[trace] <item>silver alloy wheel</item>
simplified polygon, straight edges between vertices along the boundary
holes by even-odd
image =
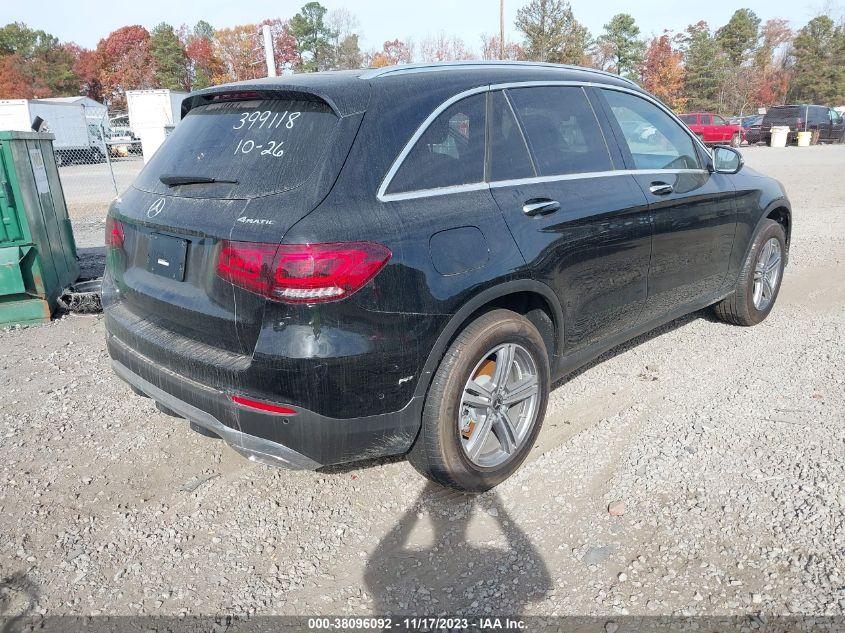
[[[767,309],[772,302],[780,280],[782,251],[779,239],[772,237],[764,244],[757,259],[754,275],[753,296],[754,307],[759,311]]]
[[[482,467],[494,467],[503,463],[520,448],[535,424],[540,400],[539,385],[539,374],[535,360],[525,348],[515,343],[506,343],[491,349],[474,368],[465,386],[460,404],[457,423],[463,449],[471,462]]]

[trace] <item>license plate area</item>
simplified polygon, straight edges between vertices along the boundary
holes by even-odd
[[[184,280],[187,245],[187,240],[159,234],[152,234],[150,238],[147,259],[147,270],[155,274],[180,282]]]

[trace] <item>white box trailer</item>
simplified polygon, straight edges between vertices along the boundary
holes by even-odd
[[[142,152],[146,163],[181,119],[181,103],[188,93],[164,89],[158,90],[131,90],[126,92],[129,123],[130,128],[135,135],[141,139]]]
[[[105,147],[101,139],[89,129],[89,121],[84,107],[78,103],[53,102],[34,99],[0,100],[0,130],[33,131],[33,126],[39,118],[44,122],[38,131],[53,133],[55,137],[53,145],[58,165],[74,162],[92,163],[105,161]]]

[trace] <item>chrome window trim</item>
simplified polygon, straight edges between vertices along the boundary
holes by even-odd
[[[690,138],[694,145],[701,148],[712,157],[712,153],[669,108],[650,95],[644,92],[619,86],[585,81],[559,81],[540,80],[511,82],[478,86],[458,93],[446,100],[433,110],[420,125],[395,159],[379,186],[376,196],[379,201],[386,202],[445,195],[467,191],[471,191],[536,182],[547,182],[614,175],[622,175],[664,173],[709,173],[709,170],[702,168],[697,169],[645,170],[630,169],[536,177],[509,181],[480,182],[436,188],[389,194],[387,190],[393,178],[416,143],[435,119],[445,110],[458,101],[476,94],[505,89],[556,86],[608,89],[631,94],[644,99],[670,116]]]
[[[709,174],[708,169],[622,169],[618,170],[597,171],[557,175],[530,177],[519,179],[475,183],[391,194],[386,194],[379,199],[384,202],[399,201],[447,195],[457,193],[486,190],[511,186],[526,185],[561,181],[608,177],[625,176],[671,174]]]

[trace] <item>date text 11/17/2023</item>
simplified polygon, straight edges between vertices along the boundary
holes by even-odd
[[[400,618],[372,616],[373,617],[342,617],[336,618],[328,617],[308,618],[308,630],[315,631],[344,630],[365,630],[430,631],[467,631],[476,630],[521,631],[526,630],[527,624],[523,619],[508,617],[494,617],[490,616],[470,618],[466,617],[404,617]]]

